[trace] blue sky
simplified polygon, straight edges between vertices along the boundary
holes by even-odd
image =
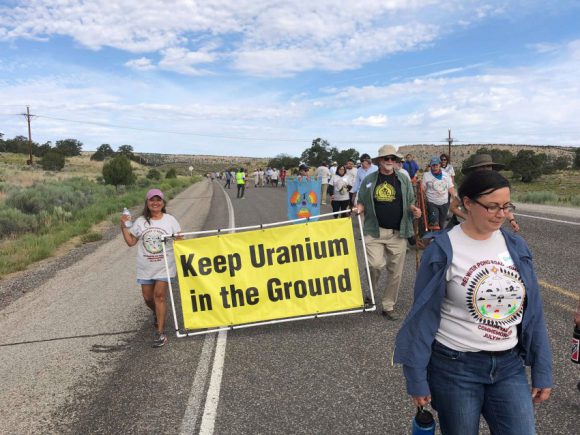
[[[40,143],[72,137],[83,141],[85,150],[94,150],[101,144],[131,144],[137,152],[261,156],[273,156],[280,153],[299,155],[318,136],[340,149],[353,148],[372,154],[381,144],[438,143],[451,127],[454,137],[468,143],[524,143],[580,146],[580,1],[552,0],[361,0],[354,2],[319,1],[213,0],[122,0],[0,1],[0,131],[8,137],[27,134],[25,119],[19,115],[29,105],[33,114],[33,139]]]

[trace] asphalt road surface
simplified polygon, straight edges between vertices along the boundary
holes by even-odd
[[[51,276],[36,278],[39,284],[0,310],[0,433],[13,434],[33,433],[276,434],[408,434],[414,409],[405,391],[401,367],[391,365],[393,343],[400,321],[393,322],[371,312],[249,328],[178,339],[173,334],[165,348],[151,349],[152,322],[134,278],[134,251],[127,247],[119,235]],[[524,206],[516,212],[524,236],[534,253],[536,269],[542,286],[545,309],[554,355],[555,386],[550,400],[536,408],[538,434],[578,434],[580,392],[575,388],[580,378],[580,367],[569,362],[573,312],[578,298],[580,214],[577,210]],[[285,220],[285,191],[280,188],[248,188],[245,199],[235,199],[235,189],[224,191],[220,183],[203,180],[182,193],[169,204],[169,212],[177,217],[185,231],[246,226]],[[398,309],[403,313],[410,309],[415,267],[415,252],[409,251]],[[488,432],[482,422],[482,433]]]

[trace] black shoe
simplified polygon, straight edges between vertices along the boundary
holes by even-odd
[[[394,310],[390,310],[390,311],[383,310],[381,314],[388,319],[394,321],[399,320],[400,317],[399,316]]]

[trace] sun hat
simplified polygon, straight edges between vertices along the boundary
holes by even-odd
[[[430,161],[429,166],[431,166],[441,164],[441,161],[439,157],[432,157]]]
[[[472,172],[478,168],[484,166],[490,166],[491,164],[493,170],[498,171],[504,168],[506,166],[503,164],[493,162],[491,155],[487,154],[476,154],[473,159],[473,163],[461,171],[465,174]]]
[[[157,196],[164,200],[164,196],[163,192],[159,189],[157,189],[155,188],[148,191],[146,195],[146,199],[149,200],[155,196]]]
[[[372,159],[373,163],[377,163],[382,157],[391,156],[393,156],[397,158],[397,159],[401,159],[402,157],[397,151],[393,145],[386,144],[381,147],[378,151],[378,155],[374,158]]]

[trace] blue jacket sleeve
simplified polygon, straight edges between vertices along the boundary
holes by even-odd
[[[423,254],[414,289],[414,300],[413,305],[396,338],[394,357],[394,362],[402,363],[407,386],[407,392],[412,396],[426,396],[430,394],[427,378],[427,368],[431,355],[432,344],[440,323],[440,311],[446,288],[445,276],[446,266],[446,258],[438,244],[432,243]]]

